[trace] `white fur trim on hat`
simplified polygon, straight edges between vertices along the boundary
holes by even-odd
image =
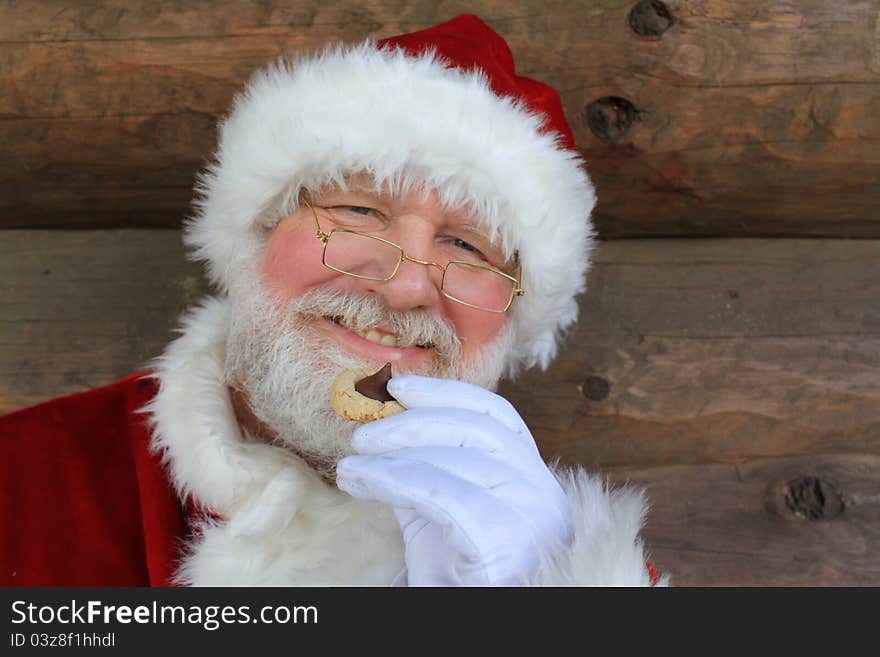
[[[436,191],[447,206],[468,206],[510,254],[517,250],[523,267],[525,295],[516,299],[510,312],[518,335],[507,374],[536,365],[545,368],[555,355],[562,332],[578,318],[577,295],[583,292],[593,238],[589,218],[596,197],[577,154],[561,146],[555,134],[542,132],[542,117],[529,112],[520,101],[495,95],[482,74],[449,67],[431,52],[416,57],[395,49],[380,49],[368,42],[356,46],[328,48],[314,56],[279,62],[258,73],[236,101],[232,112],[222,124],[217,157],[199,181],[195,215],[186,223],[185,240],[196,258],[207,262],[210,279],[226,292],[238,272],[261,255],[266,218],[277,220],[294,205],[300,188],[316,188],[354,173],[370,173],[378,183],[411,180]]]

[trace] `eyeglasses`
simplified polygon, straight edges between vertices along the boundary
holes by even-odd
[[[323,243],[322,264],[334,271],[360,279],[383,282],[391,280],[397,273],[404,260],[417,264],[434,267],[442,271],[440,290],[444,297],[468,307],[494,313],[505,313],[510,307],[514,298],[523,295],[521,265],[516,277],[477,261],[480,257],[474,249],[462,248],[470,246],[460,240],[462,247],[451,246],[445,247],[461,254],[458,259],[450,259],[445,265],[411,257],[398,245],[378,236],[350,228],[337,226],[344,223],[337,208],[314,207],[308,194],[304,189],[301,200],[312,212],[317,230],[316,237]],[[326,233],[321,228],[317,210],[336,226]]]

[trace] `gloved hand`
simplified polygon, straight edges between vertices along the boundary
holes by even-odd
[[[400,374],[388,382],[389,392],[407,408],[405,412],[361,426],[354,432],[353,445],[358,454],[340,460],[337,470],[337,487],[357,498],[381,501],[393,507],[403,533],[409,586],[485,586],[522,584],[537,570],[539,550],[570,541],[568,502],[559,484],[543,462],[528,428],[509,402],[488,390],[464,382]]]

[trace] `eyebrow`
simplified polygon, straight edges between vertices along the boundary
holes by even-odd
[[[352,199],[343,199],[345,205],[356,205],[361,203],[383,205],[387,206],[390,205],[394,197],[390,194],[383,193],[363,186],[350,187],[345,190],[336,186],[320,190],[315,196],[319,198],[323,196],[331,199],[335,196],[350,194],[356,197]]]
[[[390,205],[396,198],[393,193],[383,190],[377,190],[373,187],[362,183],[351,183],[344,189],[335,185],[320,190],[317,194],[325,194],[329,196],[337,194],[359,194],[368,199]],[[453,213],[460,218],[451,229],[460,229],[486,240],[491,247],[504,251],[500,244],[493,240],[491,232],[485,228],[472,213],[461,210],[447,210],[447,212]]]
[[[449,229],[455,231],[461,231],[465,237],[471,238],[471,236],[485,241],[488,247],[496,249],[500,252],[503,252],[501,245],[493,240],[489,232],[483,226],[465,221],[454,226],[450,226]]]
[[[374,197],[377,197],[383,194],[371,188],[363,185],[351,185],[345,188],[339,187],[334,185],[334,186],[323,188],[320,193],[325,194],[338,194],[355,193],[362,194]]]
[[[335,182],[330,182],[317,190],[317,194],[348,193],[359,193],[371,196],[377,198],[392,198],[393,195],[383,190],[378,190],[373,186],[362,182],[343,179],[344,188],[340,186]]]

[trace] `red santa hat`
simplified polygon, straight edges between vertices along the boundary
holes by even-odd
[[[432,28],[375,42],[327,48],[316,54],[278,62],[257,73],[236,100],[230,115],[221,124],[217,157],[200,178],[195,213],[185,226],[185,241],[197,259],[207,262],[210,279],[223,290],[228,290],[239,272],[258,257],[265,243],[265,228],[294,209],[301,188],[315,189],[354,173],[370,173],[379,184],[411,181],[437,191],[445,204],[469,207],[509,255],[517,251],[524,271],[524,296],[516,298],[509,312],[516,328],[516,343],[508,365],[508,374],[536,365],[545,368],[556,354],[561,333],[577,319],[577,295],[583,291],[593,241],[589,216],[595,201],[593,189],[574,148],[574,141],[557,93],[544,83],[516,74],[512,54],[504,39],[474,15],[463,15]]]

